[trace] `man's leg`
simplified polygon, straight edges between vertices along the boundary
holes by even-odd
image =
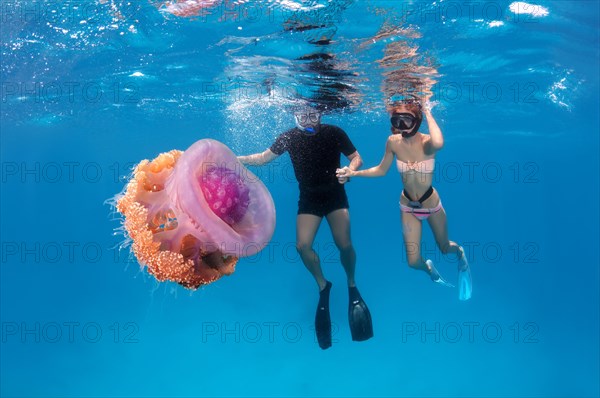
[[[353,341],[362,341],[370,339],[373,335],[373,329],[370,311],[361,296],[355,284],[354,276],[355,272],[356,256],[350,237],[350,222],[348,209],[339,209],[332,212],[327,215],[327,220],[330,226],[336,245],[340,251],[340,260],[347,274],[349,290],[349,311],[348,313],[351,333]]]
[[[321,222],[322,218],[311,214],[300,214],[297,216],[296,235],[296,247],[306,268],[311,272],[317,283],[320,291],[324,289],[327,283],[323,275],[320,264],[320,260],[317,254],[312,247],[317,232]]]
[[[351,241],[350,232],[350,219],[348,209],[339,209],[329,213],[326,217],[328,222],[336,245],[340,252],[340,260],[347,274],[348,286],[351,287],[355,286],[355,274],[356,254]]]
[[[331,321],[329,309],[329,299],[331,287],[331,283],[326,281],[323,275],[319,258],[317,254],[312,247],[314,239],[318,230],[322,217],[309,214],[299,214],[297,217],[297,249],[301,256],[303,262],[306,267],[312,274],[319,286],[319,299],[315,319],[315,330],[318,343],[321,349],[326,349],[332,346],[332,342]]]

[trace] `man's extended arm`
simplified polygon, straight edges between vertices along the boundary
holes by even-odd
[[[362,159],[358,151],[356,151],[346,157],[350,160],[350,163],[348,167],[353,170],[358,170],[361,166],[362,168],[363,163]]]
[[[238,159],[242,164],[255,165],[259,166],[270,162],[279,156],[273,152],[269,148],[263,152],[245,156],[237,156]]]
[[[363,164],[362,159],[358,151],[356,151],[346,157],[350,160],[350,164],[347,167],[354,171],[360,168]],[[343,184],[349,181],[349,177],[338,177],[338,183]]]

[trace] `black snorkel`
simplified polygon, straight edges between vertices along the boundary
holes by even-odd
[[[396,112],[392,114],[390,121],[395,130],[398,130],[404,138],[408,138],[414,136],[417,132],[422,122],[422,118],[414,115],[410,113],[400,112],[396,113]]]
[[[410,95],[413,98],[399,100],[393,102],[393,112],[390,119],[393,134],[400,134],[405,138],[413,137],[418,131],[422,122],[422,107],[420,102],[416,96]],[[417,108],[415,110],[415,104]]]

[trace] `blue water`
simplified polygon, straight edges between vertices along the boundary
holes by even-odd
[[[216,4],[197,17],[176,16],[156,2],[2,2],[1,201],[1,295],[0,392],[2,396],[224,396],[591,397],[599,395],[598,150],[599,9],[597,1],[540,1],[530,6],[500,1],[468,7],[461,2],[325,2],[271,1]],[[437,70],[433,112],[445,136],[445,146],[437,158],[435,182],[448,216],[450,238],[467,247],[475,285],[471,301],[459,302],[456,290],[438,286],[407,266],[397,208],[401,185],[396,169],[381,179],[355,179],[348,185],[353,239],[357,254],[357,282],[373,316],[375,337],[367,342],[352,342],[348,328],[345,277],[326,222],[322,224],[315,243],[327,278],[332,281],[331,314],[334,325],[334,347],[322,352],[316,343],[312,324],[317,300],[316,286],[295,252],[295,219],[298,193],[287,154],[264,168],[253,168],[271,192],[277,208],[277,226],[271,242],[260,254],[239,261],[235,274],[192,293],[173,283],[158,283],[139,266],[114,230],[121,224],[105,201],[121,191],[133,164],[171,149],[184,149],[200,138],[219,139],[240,155],[265,150],[279,133],[293,124],[288,105],[295,98],[319,99],[330,108],[323,120],[344,128],[369,167],[380,162],[389,128],[384,106],[384,50],[395,42],[406,42],[417,53],[406,62]],[[423,247],[449,281],[456,281],[455,263],[439,255],[429,228],[424,228]],[[285,30],[293,18],[319,26],[314,29]],[[301,58],[315,53],[333,56],[327,66]],[[384,26],[402,28],[394,34],[376,39]],[[334,39],[327,45],[313,44],[323,35]]]

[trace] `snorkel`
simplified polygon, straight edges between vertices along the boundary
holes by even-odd
[[[391,109],[391,116],[390,120],[392,127],[392,134],[400,134],[405,138],[413,137],[418,131],[422,122],[422,107],[420,102],[416,97],[411,95],[411,98],[393,101],[390,107]]]
[[[306,106],[299,109],[294,112],[295,122],[297,127],[304,132],[311,134],[314,134],[318,132],[320,126],[321,112],[313,108]]]
[[[406,112],[394,112],[390,120],[394,131],[398,131],[404,138],[408,138],[414,136],[417,132],[422,122],[422,118]],[[396,135],[398,133],[393,131]]]

